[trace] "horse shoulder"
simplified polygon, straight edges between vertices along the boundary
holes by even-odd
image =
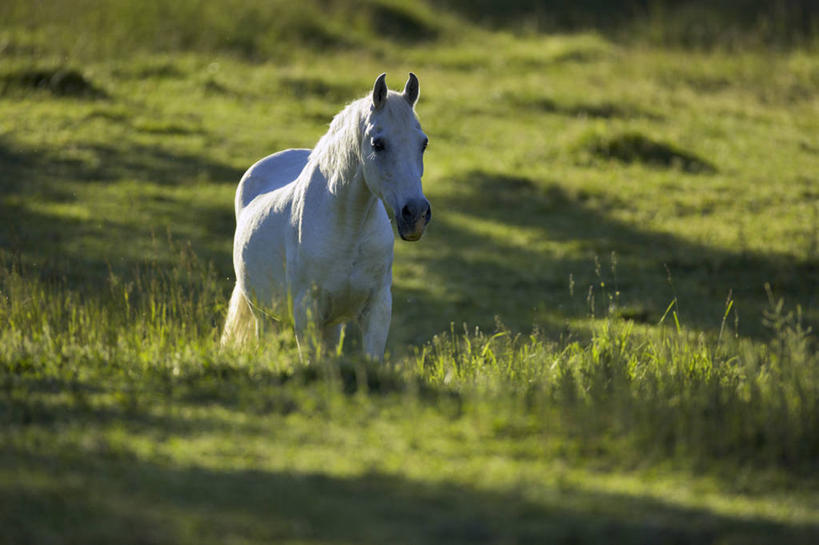
[[[278,189],[294,181],[305,167],[310,154],[310,149],[287,149],[268,156],[258,161],[247,170],[241,179],[237,188],[235,200],[235,210],[237,219],[242,210],[246,207],[258,196]]]
[[[356,249],[356,254],[353,258],[357,266],[355,276],[359,279],[367,279],[371,289],[375,289],[377,284],[390,275],[393,258],[394,235],[390,221],[384,206],[379,199],[375,206],[362,237]]]

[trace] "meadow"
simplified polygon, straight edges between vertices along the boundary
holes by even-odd
[[[615,17],[590,1],[560,17],[519,0],[500,15],[490,2],[320,1],[292,3],[110,0],[103,2],[4,2],[0,9],[0,532],[1,543],[815,543],[819,536],[819,364],[815,333],[819,318],[819,54],[809,23],[787,11],[735,21],[714,7],[704,25],[683,26],[702,10],[647,11],[645,17]],[[247,166],[279,148],[312,147],[344,104],[367,93],[380,72],[398,90],[411,70],[422,85],[417,111],[430,141],[423,182],[434,218],[421,242],[395,244],[393,323],[384,364],[362,360],[352,334],[343,350],[302,361],[286,329],[243,349],[220,350],[218,339],[232,284],[233,193]]]

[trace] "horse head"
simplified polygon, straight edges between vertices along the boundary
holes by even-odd
[[[369,189],[391,209],[396,220],[399,235],[403,240],[414,241],[420,239],[431,217],[431,206],[422,191],[423,157],[428,141],[414,112],[414,106],[419,96],[419,84],[416,76],[411,73],[402,93],[387,90],[384,73],[375,80],[372,96],[372,103],[364,122],[364,130],[361,146],[361,153],[364,177]]]

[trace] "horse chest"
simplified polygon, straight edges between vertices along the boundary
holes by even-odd
[[[390,264],[381,256],[365,252],[358,252],[335,260],[330,269],[331,273],[327,279],[323,292],[324,307],[326,318],[330,321],[346,320],[356,318],[373,294],[385,280]]]

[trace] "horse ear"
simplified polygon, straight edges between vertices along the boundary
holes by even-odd
[[[386,104],[387,90],[385,79],[387,74],[383,73],[376,79],[374,86],[372,98],[374,109],[379,110]]]
[[[404,97],[413,108],[418,99],[420,90],[419,89],[419,84],[418,79],[414,73],[410,72],[409,74],[409,78],[406,83],[403,92]]]

